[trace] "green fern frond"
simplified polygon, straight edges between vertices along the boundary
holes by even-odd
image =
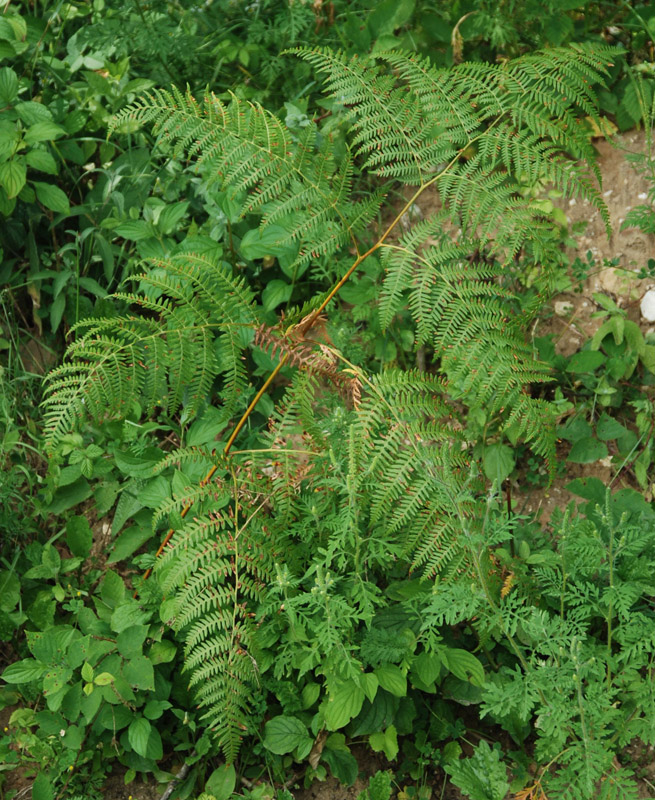
[[[171,414],[184,404],[193,414],[209,392],[215,378],[223,374],[224,422],[232,416],[247,386],[247,376],[240,356],[244,348],[240,327],[252,324],[255,318],[252,295],[241,280],[233,278],[229,267],[203,258],[183,255],[167,261],[151,261],[152,270],[136,277],[142,288],[142,294],[116,294],[117,299],[148,312],[148,317],[129,314],[117,317],[84,320],[73,329],[77,337],[66,352],[67,361],[48,375],[48,395],[44,401],[47,449],[52,450],[63,435],[73,429],[80,418],[89,417],[97,421],[124,417],[137,402],[150,415],[159,407]],[[163,293],[159,300],[148,299],[152,292]],[[218,347],[213,343],[218,334]]]

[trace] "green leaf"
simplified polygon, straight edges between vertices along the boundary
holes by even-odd
[[[54,800],[54,790],[53,785],[49,778],[45,772],[40,772],[37,776],[32,786],[32,800]]]
[[[416,657],[412,665],[412,670],[423,684],[428,686],[434,682],[439,677],[441,670],[441,657],[436,653],[431,653],[423,652]]]
[[[358,762],[348,749],[331,749],[327,744],[321,755],[321,759],[328,764],[333,775],[340,783],[346,786],[350,786],[354,784],[358,776],[359,770]]]
[[[149,629],[149,625],[139,625],[127,629],[119,634],[116,642],[119,653],[126,658],[130,658],[141,654],[141,650]]]
[[[586,437],[575,441],[572,447],[567,460],[574,463],[592,463],[600,460],[608,456],[607,446],[593,437]]]
[[[25,156],[25,160],[27,165],[42,172],[53,175],[58,174],[58,167],[56,161],[50,153],[44,150],[31,149]]]
[[[93,681],[95,685],[100,686],[106,686],[112,684],[115,680],[113,675],[108,672],[103,672],[95,677]]]
[[[154,642],[149,652],[148,656],[152,663],[156,665],[162,663],[168,663],[173,660],[177,651],[177,645],[173,642],[167,639],[165,639],[159,642]]]
[[[504,800],[510,788],[505,767],[502,761],[499,745],[494,745],[493,751],[486,741],[482,740],[476,748],[473,756],[444,765],[444,769],[450,776],[452,781],[465,795],[473,800]]]
[[[407,680],[405,675],[399,667],[395,665],[383,665],[374,671],[381,687],[396,697],[404,697],[407,693]]]
[[[452,674],[464,681],[468,681],[475,686],[480,687],[484,686],[485,682],[485,677],[484,668],[482,664],[473,654],[466,650],[455,648],[449,648],[442,651],[441,655],[446,663],[449,670]]]
[[[513,472],[515,465],[515,460],[512,448],[507,445],[499,443],[495,443],[484,447],[483,464],[485,474],[488,479],[499,483],[505,480]]]
[[[134,220],[122,223],[112,230],[114,234],[128,240],[139,241],[151,237],[153,234],[150,224],[143,220]]]
[[[122,604],[115,609],[111,616],[111,626],[113,631],[120,633],[132,626],[145,624],[148,620],[148,614],[142,611],[138,603],[133,600],[129,600]]]
[[[137,754],[145,758],[147,754],[148,744],[152,727],[149,721],[143,717],[139,717],[133,720],[128,729],[128,740],[131,747]]]
[[[330,694],[327,700],[321,705],[327,729],[332,732],[343,727],[358,714],[361,709],[365,696],[364,691],[352,680],[348,680],[337,685]]]
[[[13,160],[0,164],[0,184],[4,189],[9,199],[16,197],[22,189],[26,181],[26,168],[22,161],[17,160]]]
[[[154,680],[154,669],[150,660],[142,654],[129,660],[123,667],[123,676],[131,686],[139,689],[152,691],[155,687]]]
[[[215,800],[230,800],[236,786],[236,772],[234,766],[230,764],[225,764],[214,770],[208,779],[205,786],[205,792],[215,798]]]
[[[241,256],[248,260],[260,259],[269,256],[282,256],[293,251],[295,247],[294,243],[289,241],[289,235],[285,229],[280,226],[272,224],[262,228],[251,229],[244,235],[239,248]]]
[[[309,737],[306,725],[295,717],[280,715],[268,721],[265,726],[263,743],[266,748],[277,755],[281,755],[292,752],[298,747],[303,745]]]
[[[128,558],[154,535],[152,529],[151,525],[140,525],[134,524],[121,533],[116,540],[113,551],[108,556],[107,563],[112,564],[124,560]]]
[[[262,293],[262,304],[265,311],[270,311],[275,309],[281,304],[286,302],[290,299],[293,289],[292,285],[277,279],[269,282]]]
[[[66,542],[72,554],[85,559],[89,554],[92,546],[93,538],[93,534],[89,524],[86,518],[79,515],[69,518],[66,524]]]
[[[369,737],[369,743],[372,749],[376,752],[383,751],[390,762],[395,759],[399,750],[397,738],[397,732],[394,725],[390,725],[385,731],[372,734]]]
[[[605,441],[619,438],[629,432],[622,424],[604,412],[600,417],[596,426],[596,434],[598,439]]]
[[[18,95],[19,82],[18,77],[15,71],[9,67],[4,67],[0,69],[0,105],[4,106],[11,105]]]
[[[13,611],[20,601],[20,582],[15,572],[7,570],[0,570],[0,609],[9,612]]]
[[[33,659],[24,659],[8,666],[2,674],[2,678],[8,683],[16,684],[21,683],[27,683],[41,679],[44,674],[47,670],[47,667],[41,663]]]
[[[89,682],[93,680],[94,671],[92,666],[87,662],[85,662],[82,667],[81,672],[81,676],[85,681]]]
[[[117,573],[112,570],[108,570],[105,574],[103,581],[100,587],[100,596],[103,602],[111,608],[115,608],[122,602],[125,597],[125,586],[123,580]]]
[[[40,142],[54,140],[65,134],[65,130],[53,122],[48,120],[43,120],[30,126],[26,132],[24,138],[25,143],[29,145]]]
[[[71,211],[68,199],[65,193],[55,185],[47,183],[34,181],[33,183],[38,200],[47,208],[58,213],[63,213],[67,214]]]
[[[601,352],[597,350],[586,350],[574,354],[570,359],[566,367],[566,372],[581,373],[592,373],[605,362],[606,356]]]

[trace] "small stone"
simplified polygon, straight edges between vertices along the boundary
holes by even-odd
[[[554,304],[554,310],[556,315],[560,317],[564,317],[569,315],[574,311],[574,306],[571,302],[565,301],[556,301]]]
[[[646,292],[641,301],[640,308],[642,316],[644,319],[650,322],[655,322],[655,289],[651,289]]]

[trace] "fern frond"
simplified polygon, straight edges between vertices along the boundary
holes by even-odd
[[[48,393],[44,401],[47,449],[52,450],[63,435],[73,429],[78,419],[88,416],[96,421],[124,417],[137,402],[150,415],[159,407],[172,414],[184,404],[192,415],[208,394],[216,377],[222,374],[224,378],[222,395],[226,421],[232,416],[247,386],[247,376],[240,356],[244,347],[239,328],[254,322],[253,297],[241,279],[232,278],[230,267],[203,258],[184,255],[165,261],[151,261],[152,271],[136,276],[142,287],[142,294],[117,294],[115,298],[149,312],[149,317],[127,314],[117,317],[85,320],[73,328],[78,338],[68,347],[65,363],[48,376]],[[163,295],[156,301],[147,296],[154,291]],[[218,334],[218,347],[213,343]]]

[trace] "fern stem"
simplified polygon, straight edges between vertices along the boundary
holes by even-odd
[[[250,415],[261,398],[269,388],[272,382],[283,367],[288,359],[288,354],[285,354],[259,390],[235,427],[226,444],[223,451],[223,455],[227,456],[237,436],[242,429]],[[170,528],[155,555],[155,560],[159,557],[171,539],[174,533],[174,529]],[[218,468],[216,463],[201,481],[201,486],[207,484],[212,478]],[[193,504],[188,502],[183,508],[180,515],[182,519],[185,518]],[[152,574],[152,568],[148,568],[142,577],[144,581]],[[134,598],[139,594],[135,591]]]

